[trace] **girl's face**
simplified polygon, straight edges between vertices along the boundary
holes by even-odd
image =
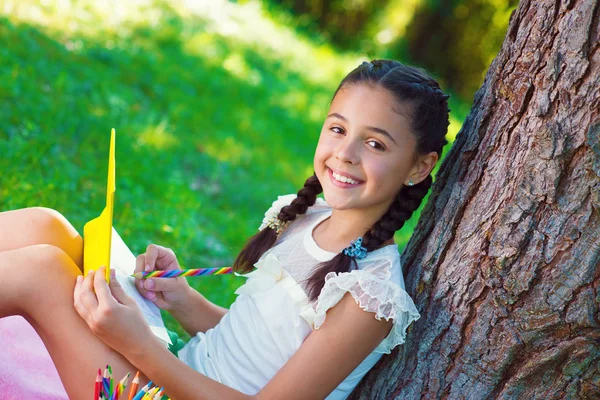
[[[402,187],[416,170],[415,159],[416,140],[410,131],[408,119],[394,110],[399,109],[404,115],[406,113],[387,90],[379,87],[365,84],[358,84],[345,87],[339,90],[332,103],[327,117],[322,128],[314,159],[314,170],[322,186],[325,199],[332,208],[339,210],[355,209],[366,212],[368,216],[378,218],[385,213]]]

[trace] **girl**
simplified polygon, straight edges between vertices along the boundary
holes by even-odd
[[[190,287],[185,278],[136,280],[138,290],[159,307],[169,311],[193,337],[182,349],[166,349],[149,330],[135,301],[125,294],[115,278],[107,285],[103,269],[82,277],[82,239],[71,225],[55,211],[37,208],[0,213],[0,226],[6,227],[0,240],[0,316],[23,315],[37,331],[48,349],[70,399],[83,399],[90,396],[97,368],[108,363],[117,377],[140,370],[144,375],[142,385],[151,378],[175,399],[232,399],[241,398],[276,399],[342,399],[348,396],[368,370],[385,354],[404,341],[407,326],[420,316],[404,288],[399,253],[393,237],[420,204],[433,182],[430,173],[441,155],[448,123],[447,97],[437,83],[420,70],[395,61],[377,60],[357,66],[342,82],[335,93],[315,150],[314,173],[296,195],[280,196],[268,210],[257,235],[251,238],[234,262],[234,270],[247,273],[247,282],[235,292],[239,295],[229,310],[216,306]],[[180,268],[173,251],[152,244],[137,259],[136,271]],[[315,197],[323,191],[324,200]]]

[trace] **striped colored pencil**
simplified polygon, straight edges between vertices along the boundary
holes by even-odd
[[[125,387],[128,383],[129,378],[131,373],[127,373],[125,377],[119,382],[117,386],[114,390],[113,397],[114,400],[118,400],[119,398],[123,392]]]
[[[103,394],[106,399],[109,399],[111,391],[110,388],[109,368],[108,364],[104,370],[103,377]]]
[[[134,277],[138,279],[155,278],[169,278],[183,276],[187,277],[194,276],[221,275],[226,274],[230,274],[234,271],[232,267],[222,267],[220,268],[212,268],[190,269],[170,270],[150,271],[138,272],[132,275]]]
[[[139,384],[139,377],[140,373],[138,370],[132,382],[128,397],[128,400],[133,400],[134,397],[137,391]]]

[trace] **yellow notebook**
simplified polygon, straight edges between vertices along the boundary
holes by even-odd
[[[114,195],[116,190],[115,151],[115,132],[113,128],[111,132],[108,166],[108,172],[106,205],[100,216],[87,222],[84,226],[84,274],[91,270],[96,270],[102,266],[106,266],[106,281],[110,282],[110,268],[114,269],[117,279],[126,293],[136,301],[152,331],[167,348],[171,341],[161,316],[160,309],[149,300],[140,295],[131,276],[134,272],[136,259],[113,226]]]
[[[110,276],[111,236],[112,232],[114,201],[114,196],[116,188],[115,183],[115,131],[113,128],[111,132],[108,165],[107,193],[106,198],[106,205],[100,216],[87,222],[84,226],[84,275],[87,275],[88,271],[93,270],[97,270],[102,266],[106,266],[106,281],[109,282]]]

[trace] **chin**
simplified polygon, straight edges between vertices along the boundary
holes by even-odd
[[[329,193],[329,194],[324,190],[323,196],[328,205],[334,209],[339,210],[349,209],[353,207],[353,206],[349,198],[346,196],[337,195]]]

